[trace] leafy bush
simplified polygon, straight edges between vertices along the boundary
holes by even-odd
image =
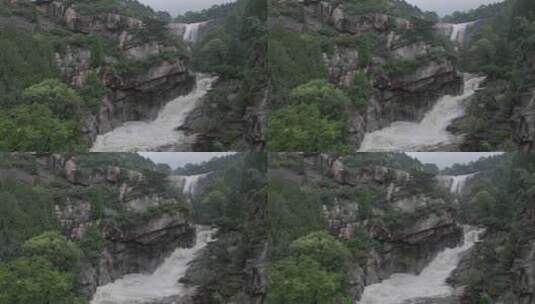
[[[323,116],[317,105],[311,104],[297,104],[290,105],[283,109],[277,110],[272,112],[268,122],[269,126],[268,149],[272,151],[324,151],[328,150],[333,151],[344,151],[348,148],[345,145],[344,132],[345,124],[335,121],[331,121],[327,117]]]
[[[273,90],[274,109],[275,109],[286,103],[290,90],[299,85],[315,79],[321,79],[326,78],[327,73],[326,68],[322,63],[322,46],[320,37],[304,34],[299,34],[290,32],[280,28],[275,28],[269,32],[268,56],[269,66]]]
[[[0,304],[47,304],[51,303],[64,304],[83,304],[85,301],[75,296],[73,292],[75,282],[73,274],[57,270],[50,262],[43,258],[39,257],[33,258],[20,258],[12,262],[5,264],[0,264]]]
[[[21,97],[22,91],[28,87],[45,79],[59,77],[59,72],[55,64],[54,50],[51,42],[44,37],[37,35],[33,35],[7,26],[2,28],[0,32],[0,48],[2,51],[2,56],[0,56],[0,96],[2,96],[0,103],[3,107],[17,105]]]
[[[79,112],[83,102],[80,96],[72,89],[62,82],[56,79],[47,79],[24,90],[23,97],[27,103],[44,105],[52,111],[55,115],[61,119],[69,119],[75,117]]]
[[[321,215],[322,206],[319,195],[307,189],[301,189],[298,184],[293,182],[276,178],[272,178],[269,183],[269,193],[268,197],[269,201],[271,227],[270,234],[270,238],[273,242],[272,249],[273,257],[278,258],[290,255],[289,245],[295,240],[312,232],[320,230],[324,227],[324,220]]]
[[[4,260],[20,254],[22,243],[28,239],[37,235],[43,231],[57,229],[58,223],[54,213],[52,192],[44,188],[32,186],[11,181],[12,182],[0,182],[0,223],[0,227],[8,228],[10,229],[2,229],[2,233],[0,233],[0,260]]]
[[[387,61],[383,68],[386,74],[393,76],[399,76],[405,74],[409,74],[415,72],[421,64],[421,60],[408,60],[392,57],[390,57]]]
[[[42,152],[51,151],[67,151],[80,150],[85,148],[79,142],[76,123],[70,120],[62,120],[56,117],[54,114],[46,105],[35,103],[31,105],[22,105],[12,109],[0,110],[0,149],[6,151],[38,151]]]
[[[83,253],[85,257],[86,257],[91,261],[96,262],[100,256],[100,254],[105,244],[105,240],[101,234],[99,226],[97,224],[93,224],[88,227],[79,243],[79,246]]]
[[[330,272],[323,270],[320,264],[309,257],[304,257],[299,259],[293,258],[284,259],[274,264],[271,269],[268,279],[269,291],[267,298],[267,304],[278,304],[282,303],[291,304],[351,304],[350,299],[345,296],[342,288],[343,280],[339,274]]]
[[[322,115],[331,120],[340,121],[344,121],[347,119],[346,108],[350,102],[349,98],[340,90],[336,88],[325,80],[321,79],[317,80],[314,80],[299,86],[292,90],[290,94],[290,102],[296,104],[316,105],[320,111]]]
[[[50,262],[56,269],[67,272],[76,270],[78,262],[82,254],[79,248],[72,242],[68,240],[57,231],[50,231],[43,233],[28,240],[23,244],[22,249],[23,255],[24,255],[30,258],[39,257],[43,258]]]
[[[301,259],[307,257],[311,257],[321,265],[321,267],[330,271],[342,271],[350,255],[350,254],[346,247],[332,236],[325,231],[317,231],[302,237],[292,242],[290,249],[291,254],[298,259]]]
[[[354,104],[358,109],[362,110],[366,109],[369,100],[373,92],[373,88],[370,83],[364,71],[358,70],[355,75],[352,86],[349,89],[349,95]]]

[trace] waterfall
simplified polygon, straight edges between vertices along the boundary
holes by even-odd
[[[361,299],[357,304],[389,304],[416,303],[423,298],[442,298],[454,295],[454,289],[447,284],[446,280],[457,266],[463,253],[472,248],[479,239],[480,234],[485,230],[466,226],[464,228],[464,240],[460,245],[454,248],[448,248],[439,253],[427,267],[418,275],[402,273],[393,274],[390,278],[376,284],[369,285],[365,289]],[[427,300],[425,303],[432,303]]]
[[[451,23],[452,29],[452,33],[451,31],[450,39],[451,41],[459,43],[461,46],[464,42],[466,34],[466,30],[472,25],[476,22],[466,22],[468,23],[452,24]]]
[[[188,43],[196,43],[198,39],[199,31],[200,27],[206,24],[206,22],[198,22],[200,23],[195,23],[185,24],[185,30],[183,36],[183,41],[187,42]]]
[[[204,173],[206,174],[190,175],[173,175],[169,177],[169,181],[170,180],[176,184],[178,188],[182,189],[183,194],[184,194],[190,197],[196,193],[194,192],[198,189],[198,185],[199,181],[209,175],[211,173]]]
[[[177,281],[184,276],[189,264],[208,243],[212,241],[212,237],[215,231],[198,225],[197,230],[197,240],[195,246],[191,248],[178,248],[151,274],[129,274],[118,280],[106,285],[99,287],[90,303],[93,304],[147,304],[152,303],[173,297],[187,296],[194,292],[194,288],[188,288]]]
[[[398,121],[383,129],[366,134],[360,148],[361,152],[386,151],[427,151],[435,149],[440,146],[455,143],[457,139],[454,135],[448,132],[447,128],[455,118],[463,117],[465,108],[464,101],[472,96],[485,78],[486,77],[475,77],[465,74],[464,94],[456,96],[445,95],[435,104],[431,111],[427,112],[421,122],[412,122]]]
[[[191,196],[192,195],[194,194],[200,179],[206,177],[209,173],[205,174],[187,176],[183,176],[184,180],[183,193]]]
[[[196,87],[192,92],[185,96],[181,96],[167,103],[159,113],[156,119],[150,122],[140,121],[135,121],[127,122],[123,125],[107,133],[98,136],[91,150],[93,152],[121,152],[152,151],[161,149],[163,147],[176,146],[186,143],[187,138],[184,132],[175,130],[179,127],[183,125],[187,116],[198,104],[211,88],[217,77],[201,74],[196,75]]]
[[[477,173],[472,173],[472,174],[453,176],[448,176],[452,179],[451,180],[450,192],[454,194],[461,194],[466,184],[467,180],[474,176]]]

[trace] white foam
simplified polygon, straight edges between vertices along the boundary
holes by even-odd
[[[177,281],[185,275],[188,265],[211,240],[215,230],[210,230],[204,227],[197,227],[197,228],[197,240],[195,246],[191,248],[177,248],[158,268],[153,274],[129,274],[118,280],[98,288],[90,303],[93,304],[134,304],[153,303],[156,301],[174,296],[188,295],[192,290]]]
[[[439,298],[451,296],[455,290],[445,282],[451,273],[457,266],[463,253],[470,249],[478,240],[480,235],[484,230],[466,226],[464,228],[464,240],[462,244],[457,247],[446,249],[439,253],[435,259],[418,275],[403,273],[394,274],[389,278],[379,283],[367,286],[365,289],[361,299],[357,304],[399,304],[404,302],[421,298]]]
[[[473,95],[485,77],[471,77],[465,74],[465,83],[464,94],[457,96],[445,95],[436,103],[432,110],[425,114],[423,120],[419,122],[414,122],[398,121],[385,128],[366,134],[359,151],[365,152],[380,151],[426,151],[440,145],[450,144],[456,142],[456,137],[447,131],[447,128],[455,118],[463,117],[465,109],[464,101]]]
[[[185,142],[187,138],[184,132],[175,129],[183,125],[187,116],[198,104],[211,88],[217,77],[200,74],[198,74],[195,89],[189,94],[185,96],[181,96],[167,103],[163,109],[159,112],[158,116],[155,120],[147,122],[143,121],[135,121],[127,122],[123,125],[107,133],[98,136],[91,150],[93,152],[122,152],[153,151],[166,146],[175,145],[179,145]]]

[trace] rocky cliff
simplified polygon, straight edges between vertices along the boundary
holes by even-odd
[[[164,23],[155,19],[127,16],[118,11],[90,10],[70,1],[57,0],[36,2],[37,19],[41,30],[61,34],[66,40],[56,53],[56,63],[65,82],[77,88],[85,87],[94,75],[105,87],[107,92],[101,99],[96,111],[87,112],[80,124],[86,142],[91,145],[97,135],[107,132],[127,121],[136,120],[150,120],[155,118],[160,108],[168,101],[191,90],[194,84],[194,78],[190,70],[189,61],[181,44]],[[28,5],[15,0],[11,5],[15,7]]]
[[[369,239],[374,245],[369,247],[353,261],[348,272],[349,278],[349,292],[354,302],[359,299],[365,286],[379,282],[396,272],[419,273],[443,248],[455,246],[461,240],[462,232],[456,220],[456,207],[447,196],[435,191],[438,187],[432,176],[422,175],[416,172],[379,165],[352,165],[349,159],[332,155],[309,155],[283,154],[273,164],[277,163],[270,172],[270,176],[298,182],[304,186],[319,190],[324,198],[323,213],[328,231],[342,240]],[[287,164],[302,162],[303,166],[287,166]]]
[[[128,273],[141,273],[152,272],[177,246],[188,247],[193,245],[195,238],[195,228],[191,222],[189,206],[181,197],[159,187],[157,181],[165,180],[153,173],[111,165],[101,166],[89,166],[79,163],[77,157],[57,154],[35,156],[24,154],[16,157],[27,163],[34,163],[32,171],[20,169],[2,169],[2,179],[15,179],[21,182],[40,185],[55,191],[55,214],[62,234],[72,240],[82,243],[90,242],[91,252],[85,251],[81,262],[77,290],[88,298],[92,296],[98,286],[106,284]]]
[[[351,90],[355,86],[362,86],[354,90],[365,91],[364,84],[355,84],[355,77],[360,73],[365,75],[372,89],[365,97],[365,106],[349,108],[350,116],[349,123],[350,143],[358,148],[365,133],[380,129],[397,120],[416,121],[421,120],[425,112],[431,109],[437,99],[444,94],[458,94],[462,88],[462,78],[456,67],[455,60],[433,36],[424,34],[433,26],[416,18],[402,17],[389,14],[360,11],[354,4],[337,1],[312,0],[308,1],[274,1],[274,12],[269,21],[270,28],[282,28],[287,31],[315,35],[324,35],[322,45],[329,44],[329,49],[322,54],[322,62],[327,71],[329,82],[340,88]]]

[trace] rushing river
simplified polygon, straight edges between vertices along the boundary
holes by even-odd
[[[163,109],[159,112],[158,117],[152,121],[131,121],[107,133],[98,136],[91,150],[93,152],[120,152],[153,151],[167,147],[179,146],[187,143],[188,139],[183,131],[178,131],[177,128],[183,125],[187,116],[198,104],[211,88],[217,77],[201,74],[196,75],[196,86],[194,90],[187,95],[178,97],[165,105]]]
[[[179,297],[188,295],[192,293],[194,289],[185,287],[177,281],[185,275],[188,265],[211,240],[215,230],[211,230],[205,227],[197,226],[197,238],[195,246],[191,248],[178,248],[151,274],[129,274],[118,280],[98,288],[90,304],[147,304],[165,300],[174,297]]]
[[[464,241],[458,246],[454,248],[448,248],[439,253],[431,263],[418,275],[402,273],[393,274],[390,278],[376,284],[369,285],[365,289],[361,299],[357,304],[396,304],[419,303],[433,303],[431,299],[438,299],[447,297],[452,295],[454,291],[452,287],[447,284],[446,280],[457,266],[461,258],[462,254],[474,246],[483,230],[465,226],[464,229]],[[427,300],[422,302],[422,298]]]
[[[465,105],[465,101],[473,95],[485,78],[486,77],[475,77],[465,74],[464,94],[456,96],[446,95],[441,98],[428,113],[426,113],[422,121],[418,122],[414,122],[398,121],[385,128],[366,134],[360,148],[361,152],[382,151],[429,151],[441,146],[448,145],[456,142],[458,138],[446,130],[453,120],[464,115]]]

